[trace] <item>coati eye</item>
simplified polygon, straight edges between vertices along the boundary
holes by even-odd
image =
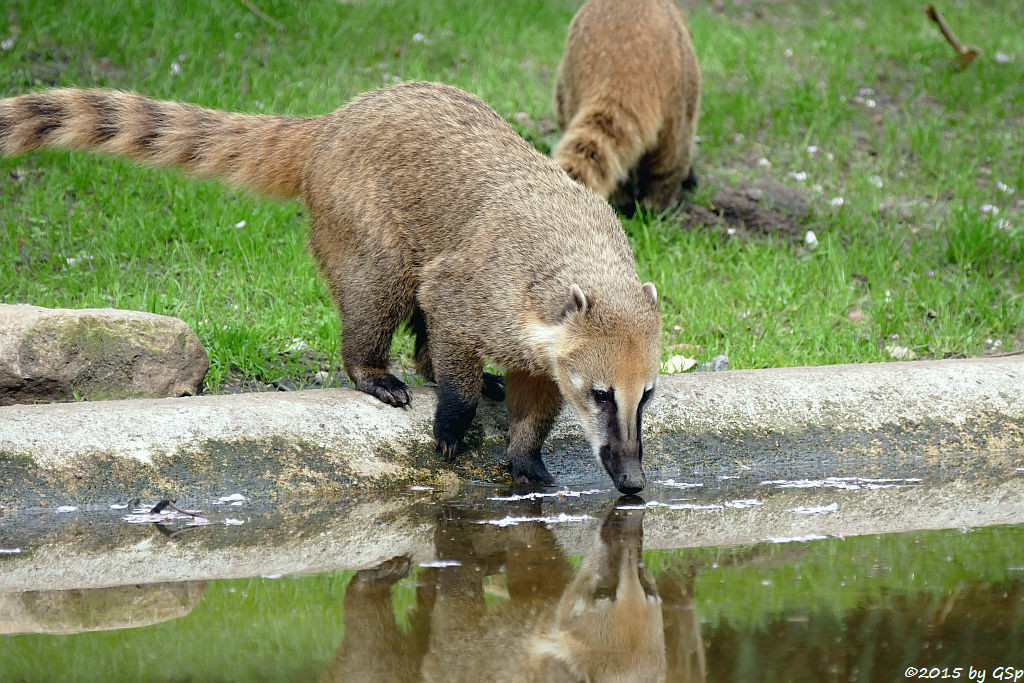
[[[607,403],[612,400],[612,396],[610,391],[595,388],[592,391],[592,395],[596,403],[601,404]]]

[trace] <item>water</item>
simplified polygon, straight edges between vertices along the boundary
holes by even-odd
[[[0,664],[1,681],[467,680],[870,681],[918,678],[1012,680],[1024,666],[1024,521],[1020,514],[1024,476],[1011,472],[989,481],[766,480],[751,476],[699,482],[673,481],[650,487],[646,499],[619,498],[612,492],[584,486],[541,497],[488,486],[276,504],[243,499],[178,502],[182,508],[202,507],[208,524],[186,517],[159,524],[130,522],[132,511],[98,504],[74,511],[31,510],[0,517],[0,571]]]

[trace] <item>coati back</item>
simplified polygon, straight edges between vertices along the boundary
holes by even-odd
[[[554,160],[574,178],[620,208],[624,213],[631,214],[637,202],[644,202],[657,211],[675,206],[684,191],[696,186],[692,165],[701,86],[701,74],[685,17],[674,0],[588,0],[579,10],[571,23],[556,86],[555,105],[559,125],[565,134],[553,153]]]
[[[392,334],[410,316],[417,334],[417,366],[422,375],[438,383],[440,397],[433,427],[439,453],[450,461],[474,415],[481,391],[500,392],[481,370],[485,359],[506,369],[505,388],[510,420],[509,470],[516,483],[553,484],[539,451],[565,398],[581,420],[594,452],[620,490],[633,493],[644,486],[640,417],[658,376],[661,323],[653,284],[640,284],[625,234],[611,209],[520,138],[501,117],[475,97],[446,85],[410,82],[363,95],[336,112],[309,119],[235,114],[106,90],[57,89],[0,100],[0,154],[11,155],[42,147],[96,149],[156,166],[175,165],[197,176],[214,177],[267,194],[302,196],[311,217],[310,245],[344,320],[342,361],[356,388],[398,407],[410,401],[405,385],[387,371]]]

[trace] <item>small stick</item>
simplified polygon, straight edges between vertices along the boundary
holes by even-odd
[[[190,512],[175,506],[176,498],[162,500],[158,503],[150,510],[150,514],[157,514],[167,508],[191,517],[209,520],[208,518],[202,515]]]
[[[253,14],[276,28],[278,31],[282,32],[286,29],[283,23],[277,21],[262,11],[249,0],[242,0],[242,4]]]
[[[928,17],[938,25],[942,34],[950,44],[957,51],[957,56],[954,61],[956,68],[963,69],[967,67],[980,52],[980,49],[972,46],[966,46],[958,40],[946,23],[941,14],[936,10],[934,6],[929,4],[925,8],[925,12]]]

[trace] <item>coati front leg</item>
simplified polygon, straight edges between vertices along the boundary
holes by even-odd
[[[438,404],[435,416],[434,431],[437,451],[447,463],[454,461],[457,448],[475,415],[480,396],[483,381],[482,360],[472,349],[457,342],[458,334],[435,331],[430,338],[430,353],[438,389]]]
[[[509,459],[508,468],[515,484],[554,485],[554,479],[544,464],[541,455],[541,447],[552,427],[562,404],[562,396],[556,383],[549,377],[516,370],[509,370],[506,375],[506,398],[510,426]]]
[[[428,339],[429,340],[425,317],[421,309],[417,305],[411,317],[409,325],[414,335],[415,345],[414,357],[417,374],[425,381],[431,382],[435,381],[433,366],[430,355]],[[483,371],[481,393],[483,397],[497,401],[503,401],[505,397],[504,385],[505,381],[502,376]]]
[[[406,384],[388,371],[391,346],[394,333],[411,306],[411,296],[405,297],[395,293],[401,290],[393,281],[361,287],[357,285],[346,287],[344,303],[341,307],[344,318],[342,354],[344,366],[356,389],[367,393],[392,406],[401,407],[409,404],[410,398]]]

